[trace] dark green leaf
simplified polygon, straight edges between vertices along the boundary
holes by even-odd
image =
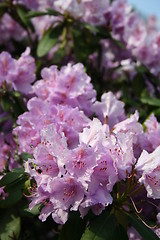
[[[148,240],[157,240],[159,239],[157,235],[149,228],[135,215],[134,214],[130,214],[129,217],[130,222],[132,225],[139,233],[143,238],[143,239]]]
[[[51,15],[56,16],[63,15],[61,13],[55,10],[51,9],[47,9],[48,14]]]
[[[87,29],[95,34],[99,35],[102,39],[102,37],[105,38],[110,38],[111,36],[109,32],[104,28],[99,26],[94,26],[87,23],[80,23],[81,26]]]
[[[127,233],[124,228],[124,227],[121,226],[123,225],[117,225],[115,229],[114,233],[113,237],[114,236],[113,240],[119,240],[117,239],[124,240],[129,240],[128,237]]]
[[[142,75],[141,77],[138,73],[134,78],[132,82],[132,88],[135,95],[139,97],[144,89],[145,87],[145,81],[142,77]]]
[[[21,200],[21,199],[23,195],[23,193],[24,183],[20,182],[18,182],[18,183],[10,187],[10,189],[8,186],[7,191],[5,187],[5,192],[7,192],[8,196],[4,199],[6,200],[0,200],[0,208],[7,208],[14,205],[16,203]]]
[[[59,64],[65,56],[66,52],[65,48],[59,48],[58,51],[56,51],[53,58],[54,64]]]
[[[2,97],[1,101],[1,105],[3,109],[5,112],[9,112],[12,107],[12,102],[9,98],[9,97],[5,95],[5,96]]]
[[[31,11],[27,13],[25,17],[28,18],[32,18],[40,16],[48,15],[48,13],[47,12],[35,11]]]
[[[74,44],[74,51],[76,56],[76,60],[79,62],[83,62],[84,63],[88,60],[88,56],[92,53],[97,50],[97,45],[98,43],[96,38],[90,31],[86,30],[82,30],[75,27],[75,28],[72,29],[72,33]],[[94,36],[94,40],[93,42],[93,38]]]
[[[12,183],[17,181],[21,178],[23,177],[23,173],[11,172],[7,173],[0,181],[0,187],[5,186]]]
[[[146,97],[141,97],[141,99],[140,99],[142,103],[153,106],[160,107],[160,99],[148,97],[144,98]]]
[[[160,116],[160,108],[156,109],[152,112],[157,116]]]
[[[142,65],[138,67],[135,67],[137,72],[141,74],[143,74],[149,71],[148,70],[146,67],[146,66]]]
[[[6,213],[1,215],[0,224],[0,239],[2,240],[6,240],[13,239],[18,240],[19,238],[20,233],[20,229],[21,225],[20,218],[15,215],[13,210],[13,212],[10,210],[8,210],[5,212]]]
[[[13,173],[17,173],[21,174],[22,173],[24,177],[24,172],[26,176],[25,169],[23,168],[14,168],[14,170],[13,168],[11,172]]]
[[[27,12],[28,12],[26,8],[24,6],[18,5],[16,6],[17,12],[17,13],[19,17],[24,25],[25,26],[29,28],[33,31],[34,31],[34,28],[29,18],[25,17],[27,16]]]
[[[126,233],[122,226],[118,225],[117,224],[114,215],[107,212],[103,212],[103,213],[91,222],[89,226],[84,233],[81,239],[82,240],[116,240],[120,239],[127,240],[128,238]],[[118,235],[119,234],[121,235]]]
[[[42,57],[46,55],[50,50],[53,47],[58,43],[58,39],[59,37],[62,33],[63,27],[62,25],[58,25],[58,26],[54,28],[52,27],[49,28],[44,34],[38,45],[37,52],[38,57]]]
[[[85,229],[85,222],[84,220],[80,218],[79,214],[76,211],[75,213],[73,212],[70,217],[69,219],[63,227],[60,235],[58,240],[80,240],[83,233]]]
[[[28,161],[29,157],[31,159],[33,159],[33,156],[30,154],[25,152],[24,151],[21,155],[22,160],[27,161]]]
[[[30,210],[28,207],[28,205],[26,205],[20,208],[20,212],[21,216],[30,217],[36,216],[40,214],[40,212],[41,204],[39,204],[35,206]]]

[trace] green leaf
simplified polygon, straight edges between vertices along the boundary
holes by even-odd
[[[157,116],[160,116],[160,108],[156,109],[152,112]]]
[[[142,103],[152,106],[160,107],[160,99],[148,97],[141,97],[141,99],[140,99]]]
[[[0,181],[0,187],[5,186],[17,181],[21,178],[23,177],[23,173],[11,172],[7,173]]]
[[[137,67],[135,67],[136,71],[141,74],[147,73],[148,71],[147,67],[143,65]]]
[[[31,11],[27,13],[25,17],[28,18],[32,18],[40,16],[48,15],[48,13],[47,12],[35,11]]]
[[[54,64],[59,64],[65,56],[66,52],[66,49],[64,48],[59,48],[55,53],[53,57]]]
[[[13,97],[20,98],[21,97],[21,93],[17,91],[13,91],[10,93]]]
[[[114,240],[119,240],[117,239],[124,240],[129,240],[128,237],[127,233],[122,225],[118,224],[120,225],[117,225],[114,232],[112,240],[113,239]]]
[[[13,173],[17,173],[21,174],[21,173],[26,175],[25,170],[24,168],[14,168],[14,170],[13,168],[11,172]],[[24,176],[24,175],[23,174],[23,176]]]
[[[36,216],[40,214],[40,212],[41,204],[39,204],[35,206],[30,210],[28,207],[28,204],[20,208],[20,212],[21,216],[30,217]]]
[[[8,173],[0,180],[0,187],[4,186],[5,187],[4,190],[7,195],[5,199],[6,200],[0,199],[0,208],[4,208],[9,207],[13,205],[21,199],[23,195],[23,190],[25,187],[25,183],[29,176],[27,173],[24,173],[24,169],[22,168],[18,169],[11,170],[13,171]]]
[[[6,213],[1,215],[0,224],[0,239],[2,240],[6,240],[13,239],[17,240],[19,239],[21,223],[20,218],[21,217],[17,217],[11,210],[8,210],[5,212]]]
[[[133,214],[129,214],[129,218],[130,222],[132,225],[139,233],[143,238],[143,239],[148,240],[157,240],[159,239],[157,235],[149,228],[135,215]]]
[[[61,34],[62,34],[63,26],[64,25],[59,25],[54,28],[51,26],[44,34],[38,45],[37,52],[38,57],[42,57],[46,55],[50,50],[53,47],[58,43],[58,39]]]
[[[13,104],[11,100],[10,100],[8,95],[4,95],[1,99],[1,104],[2,108],[5,112],[9,112],[12,107]]]
[[[85,222],[84,220],[80,218],[79,214],[76,211],[75,213],[73,212],[69,218],[69,219],[63,227],[62,229],[59,237],[58,240],[80,240],[83,233],[85,229]]]
[[[29,27],[33,32],[34,30],[34,28],[29,18],[25,17],[27,16],[27,12],[28,12],[26,8],[25,7],[21,5],[17,5],[16,7],[17,11],[17,13],[19,17],[24,25],[24,26]]]
[[[119,239],[128,240],[128,237],[126,232],[122,226],[121,225],[117,225],[114,215],[107,212],[103,212],[100,216],[98,216],[91,222],[89,226],[84,233],[81,239],[82,240],[115,240]]]
[[[20,201],[23,195],[23,193],[24,183],[20,182],[11,187],[6,189],[5,187],[5,192],[7,192],[8,196],[4,199],[6,200],[0,200],[0,208],[7,208],[12,206],[19,201]]]
[[[84,63],[88,60],[88,56],[92,53],[97,49],[97,40],[95,36],[94,37],[94,42],[93,39],[93,35],[90,31],[86,30],[88,29],[82,30],[77,27],[73,27],[75,28],[72,28],[72,33],[74,45],[74,50],[76,57],[77,62],[81,62]]]
[[[62,15],[60,16],[64,15],[59,12],[55,10],[51,9],[48,8],[47,11],[49,15],[58,16]]]
[[[139,97],[141,94],[145,87],[145,81],[143,77],[139,74],[137,74],[134,78],[132,82],[132,88],[135,95]]]
[[[24,151],[21,155],[22,160],[27,161],[28,161],[29,157],[31,159],[33,159],[33,156],[30,154],[25,152]]]
[[[99,26],[94,26],[87,23],[84,23],[80,22],[79,24],[83,27],[87,29],[95,34],[99,35],[101,38],[111,38],[111,36],[109,32],[104,28]]]

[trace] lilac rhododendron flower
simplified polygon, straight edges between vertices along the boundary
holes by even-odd
[[[146,128],[144,135],[143,137],[142,135],[141,142],[142,148],[148,151],[149,152],[151,152],[157,148],[160,144],[160,124],[157,120],[155,116],[152,113],[151,116],[146,120],[144,124]]]
[[[142,176],[139,180],[140,183],[143,183],[147,191],[147,196],[154,199],[159,199],[160,197],[160,190],[159,192],[160,186],[160,161],[159,157],[160,151],[160,147],[159,145],[151,154],[147,153],[144,149],[140,157],[137,162],[136,167],[137,171],[138,171],[142,172]]]
[[[109,11],[109,1],[107,0],[101,0],[97,2],[96,0],[82,0],[83,3],[84,1],[84,5],[85,11],[83,17],[84,21],[91,24],[96,25],[102,25],[106,23],[106,19],[105,16]]]
[[[65,212],[78,210],[81,205],[82,209],[87,202],[87,201],[91,201],[89,205],[87,203],[87,207],[91,207],[101,203],[104,207],[113,202],[108,190],[105,194],[105,186],[101,187],[98,183],[93,186],[91,179],[94,174],[94,168],[97,164],[97,158],[93,148],[87,145],[81,141],[78,146],[73,149],[69,149],[67,145],[67,140],[60,128],[58,131],[57,131],[54,125],[50,125],[41,131],[41,143],[35,148],[34,155],[34,159],[30,159],[26,167],[26,171],[28,171],[32,177],[34,177],[36,181],[38,189],[37,190],[37,195],[35,199],[39,198],[39,191],[41,198],[43,192],[38,188],[45,188],[45,196],[47,192],[49,200],[49,205],[51,202],[52,206],[50,213],[53,212],[52,217],[54,216],[54,220],[61,223],[58,219],[57,212],[58,209],[62,209]],[[100,194],[101,190],[103,193],[103,201],[94,195],[96,190]],[[35,168],[32,168],[32,164],[35,164]],[[33,207],[34,203],[30,205]]]
[[[107,92],[109,93],[104,93],[101,98],[101,102],[99,102],[97,101],[94,105],[94,110],[99,119],[104,123],[106,122],[110,127],[112,129],[113,126],[117,123],[121,121],[125,118],[124,107],[124,103],[121,101],[117,100],[115,96],[114,96],[112,92]]]
[[[2,52],[0,55],[0,74],[1,72],[0,77],[0,83],[1,87],[2,85],[5,81],[8,83],[10,83],[13,76],[12,76],[15,71],[16,67],[16,61],[13,59],[12,59],[11,55],[7,52]]]
[[[113,1],[110,7],[110,17],[111,25],[113,29],[113,34],[117,37],[119,38],[121,33],[122,34],[123,34],[126,22],[129,15],[131,11],[131,7],[127,2],[126,0],[121,0],[117,1]]]
[[[70,148],[73,148],[79,141],[78,137],[78,133],[82,131],[83,127],[87,126],[90,121],[83,113],[83,112],[78,110],[78,108],[71,108],[70,106],[58,105],[54,105],[51,103],[46,101],[46,102],[38,98],[32,98],[27,105],[29,112],[25,112],[24,114],[20,115],[17,122],[18,126],[14,129],[14,134],[18,135],[19,145],[19,152],[26,152],[33,153],[33,147],[36,147],[40,142],[40,135],[41,129],[50,124],[53,123],[59,128],[63,129],[63,131],[67,139],[67,142]]]
[[[135,143],[136,145],[137,139],[139,136],[139,135],[143,134],[143,129],[142,125],[138,122],[139,116],[138,110],[137,112],[136,110],[135,114],[132,115],[128,118],[116,124],[113,128],[113,132],[116,133],[116,134],[120,132],[127,133],[133,138],[133,143]]]
[[[15,0],[15,4],[18,3],[25,5],[27,8],[34,10],[43,10],[53,6],[53,1],[56,1],[54,0],[44,0],[46,1],[42,0],[33,0],[35,1],[29,0]]]
[[[9,13],[4,13],[0,21],[0,33],[2,37],[0,44],[7,49],[7,44],[14,57],[7,51],[0,52],[0,123],[1,127],[0,140],[0,208],[9,192],[11,199],[13,191],[26,204],[24,197],[29,197],[28,205],[32,215],[35,206],[40,208],[39,219],[43,222],[50,217],[58,224],[65,224],[74,211],[84,218],[84,226],[91,230],[92,216],[89,212],[99,216],[104,210],[105,221],[114,221],[117,230],[125,227],[128,232],[128,239],[143,239],[135,230],[132,223],[142,220],[142,225],[149,216],[149,209],[153,209],[153,222],[157,223],[157,229],[149,234],[155,233],[159,236],[160,213],[157,204],[160,197],[160,124],[153,113],[142,123],[152,109],[157,115],[159,104],[157,97],[160,92],[158,84],[160,72],[160,34],[157,29],[155,18],[150,18],[147,23],[137,14],[125,0],[65,0],[48,0],[44,1],[14,0],[11,5],[6,7],[11,14],[18,13],[18,20],[26,30],[22,29],[18,23],[10,17]],[[14,50],[14,45],[24,37],[29,45],[23,53],[20,50],[24,48],[25,40],[18,50]],[[85,52],[77,56],[76,46],[84,48]],[[21,9],[26,12],[25,21],[22,17]],[[133,86],[133,90],[126,91],[127,86]],[[152,206],[145,211],[144,206],[148,204]],[[121,218],[125,212],[124,223],[121,224]],[[77,59],[81,59],[82,63],[76,63]],[[106,92],[109,88],[116,92]],[[56,26],[60,31],[54,32]],[[35,55],[35,59],[31,56],[31,52]],[[42,75],[38,81],[40,70]],[[101,78],[106,81],[101,84]],[[16,201],[12,206],[18,206]],[[113,81],[110,88],[110,79]],[[144,92],[143,85],[147,86]],[[94,43],[92,49],[92,36]],[[146,101],[146,107],[142,109]],[[14,169],[20,166],[22,169]],[[146,99],[149,94],[150,100]]]
[[[41,131],[41,143],[38,144],[33,153],[34,159],[30,159],[28,163],[26,163],[26,171],[36,180],[37,186],[36,194],[30,205],[31,208],[43,199],[47,201],[40,214],[40,218],[43,222],[51,213],[54,220],[59,223],[64,223],[67,219],[67,217],[62,221],[59,210],[63,210],[68,217],[68,211],[74,211],[79,209],[81,216],[85,216],[90,208],[96,214],[100,214],[105,207],[112,203],[111,192],[115,183],[120,180],[126,178],[127,173],[130,173],[135,161],[133,154],[133,142],[128,133],[118,133],[116,137],[114,133],[110,135],[108,125],[102,125],[98,119],[94,119],[79,135],[79,143],[72,149],[68,147],[67,141],[62,126],[58,127],[54,124],[49,125]]]
[[[84,111],[87,115],[91,115],[93,113],[92,106],[95,101],[96,93],[92,86],[90,77],[85,73],[83,64],[78,63],[74,65],[69,64],[66,66],[62,67],[60,71],[58,71],[56,66],[52,66],[49,68],[44,68],[42,72],[42,80],[36,82],[33,88],[36,95],[40,98],[44,100],[49,101],[55,104],[69,105],[72,107],[78,107],[79,109]]]
[[[12,89],[20,91],[22,94],[26,94],[31,92],[32,90],[31,84],[35,79],[35,62],[34,58],[30,56],[30,50],[28,47],[24,53],[22,53],[21,57],[17,60],[11,57],[11,55],[7,52],[2,52],[0,55],[0,84],[2,87],[2,84],[6,82],[8,86],[9,90]]]
[[[4,13],[0,20],[0,37],[1,35],[0,41],[0,45],[3,44],[7,46],[11,51],[14,49],[14,46],[11,41],[13,39],[17,41],[19,41],[25,38],[27,35],[26,31],[7,13]]]

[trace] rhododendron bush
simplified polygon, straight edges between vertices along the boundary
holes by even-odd
[[[160,106],[160,32],[158,28],[156,18],[152,16],[145,20],[124,0],[34,0],[0,0],[0,211],[1,215],[0,224],[0,239],[4,240],[8,239],[83,240],[143,240],[155,240],[160,238]]]

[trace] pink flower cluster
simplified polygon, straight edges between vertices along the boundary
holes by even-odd
[[[67,14],[69,13],[71,17],[73,17],[76,19],[82,19],[82,20],[90,23],[96,25],[101,25],[105,23],[106,22],[105,18],[105,14],[108,12],[109,4],[109,0],[101,0],[98,2],[95,0],[80,0],[82,1],[74,0],[66,0],[65,2],[62,0],[55,0],[49,1],[51,0],[43,1],[33,1],[35,2],[28,0],[18,0],[17,2],[21,3],[25,5],[30,9],[39,10],[43,11],[48,8],[52,8],[62,13],[63,14]]]
[[[159,42],[160,36],[160,32],[156,26],[156,22],[155,18],[151,17],[146,24],[143,19],[134,11],[133,12],[131,7],[126,0],[116,0],[111,3],[109,10],[109,13],[107,17],[112,29],[111,33],[114,38],[123,42],[126,47],[128,51],[128,55],[124,56],[121,54],[125,51],[122,49],[119,54],[114,51],[115,46],[109,45],[109,47],[105,47],[106,51],[104,54],[105,61],[114,64],[121,65],[122,60],[122,66],[123,64],[123,60],[127,59],[131,61],[130,66],[134,71],[134,64],[131,60],[136,58],[138,65],[140,61],[140,63],[146,65],[152,73],[159,76],[160,68],[159,69],[160,61],[160,53],[159,48],[160,40]],[[117,60],[121,55],[121,61],[118,61]],[[112,52],[112,58],[110,58],[110,52]],[[109,48],[113,47],[113,51]],[[108,63],[107,66],[110,64]]]
[[[159,188],[160,182],[159,178],[160,162],[159,158],[160,150],[159,144],[153,145],[150,154],[143,150],[146,139],[153,141],[153,132],[158,134],[158,128],[159,124],[152,114],[150,121],[155,121],[154,125],[145,123],[148,128],[146,132],[138,121],[139,116],[137,111],[129,117],[125,116],[124,103],[120,101],[110,92],[103,94],[100,102],[96,101],[96,94],[89,77],[85,72],[82,64],[73,65],[69,64],[59,70],[54,66],[42,69],[42,80],[37,81],[33,86],[33,91],[37,96],[29,100],[27,107],[29,111],[19,116],[17,123],[18,125],[14,130],[14,134],[17,134],[19,143],[19,152],[27,152],[33,154],[33,159],[29,159],[25,164],[25,169],[36,182],[37,187],[34,190],[30,207],[31,208],[40,203],[44,204],[39,217],[44,222],[50,214],[56,223],[63,224],[67,221],[69,212],[79,210],[83,218],[90,209],[96,214],[100,214],[105,207],[113,202],[112,194],[113,186],[118,182],[127,178],[135,166],[139,180],[139,184],[144,184],[149,198],[160,199]],[[95,113],[97,117],[92,119],[91,114]]]
[[[135,73],[135,63],[133,60],[137,59],[136,64],[143,64],[147,66],[151,72],[157,76],[159,76],[160,68],[160,54],[159,50],[160,42],[160,33],[155,26],[156,18],[151,17],[147,23],[134,11],[132,11],[132,7],[128,4],[126,0],[115,0],[110,3],[109,0],[101,0],[97,2],[96,0],[66,0],[65,3],[61,0],[48,1],[42,1],[18,0],[13,3],[18,3],[23,4],[29,8],[29,9],[43,11],[48,8],[50,8],[59,11],[62,15],[68,14],[74,18],[93,25],[100,25],[107,29],[109,25],[111,35],[116,39],[122,41],[126,48],[125,52],[123,48],[117,51],[113,43],[107,40],[102,43],[103,49],[103,67],[107,69],[111,69],[117,66],[122,66],[122,74],[125,70],[130,73],[132,77]],[[10,39],[20,40],[26,36],[26,32],[7,14],[4,14],[0,23],[0,34],[2,37],[2,41],[0,44],[6,43],[12,45]],[[36,34],[40,39],[46,30],[52,25],[58,21],[56,20],[62,21],[62,16],[54,17],[56,16],[40,16],[42,17],[33,18],[32,21],[35,28]],[[128,60],[128,64],[123,68],[124,64],[124,60]]]
[[[14,48],[13,43],[12,45],[11,39],[13,40],[20,41],[26,37],[26,32],[11,16],[7,13],[5,13],[0,20],[0,45],[4,45],[8,48],[7,49],[13,50]]]
[[[21,56],[18,60],[14,59],[8,52],[2,52],[0,55],[0,85],[1,87],[6,84],[8,89],[13,89],[17,91],[19,91],[23,94],[29,94],[32,90],[31,84],[35,79],[35,62],[34,58],[30,56],[30,50],[28,47],[26,50]]]

